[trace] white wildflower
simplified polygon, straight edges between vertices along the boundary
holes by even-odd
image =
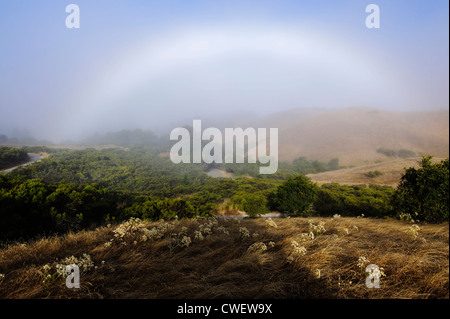
[[[325,233],[326,230],[324,226],[325,224],[325,222],[321,221],[317,224],[319,225],[314,225],[310,220],[309,225],[310,232],[312,232],[317,236],[322,234]]]
[[[244,239],[245,238],[250,237],[250,234],[247,228],[245,227],[240,227],[239,230],[239,234],[240,238]]]
[[[253,244],[247,249],[247,252],[253,253],[251,252],[258,253],[262,253],[266,251],[267,250],[267,246],[262,242],[258,242]]]
[[[204,239],[203,235],[201,231],[194,231],[194,238],[197,240],[203,241]]]
[[[291,245],[293,248],[290,254],[287,258],[287,261],[290,263],[300,257],[305,255],[307,251],[305,247],[304,246],[300,246],[297,241],[293,240],[291,241]]]
[[[304,233],[300,234],[300,240],[303,241],[314,240],[315,236],[313,232],[308,232],[310,233]]]
[[[360,256],[358,259],[357,266],[361,269],[365,268],[368,263],[369,265],[369,260],[368,258],[364,256]]]
[[[420,227],[418,225],[414,224],[410,226],[406,232],[409,237],[413,240],[416,240],[419,236]]]
[[[271,227],[276,228],[278,227],[276,223],[270,218],[267,218],[265,222],[266,223],[266,227],[270,228]]]
[[[217,231],[222,233],[226,235],[229,235],[229,231],[224,228],[226,227],[220,226],[218,228],[217,226]]]
[[[191,243],[191,238],[188,236],[184,236],[181,241],[181,246],[184,247],[189,247],[189,246]]]

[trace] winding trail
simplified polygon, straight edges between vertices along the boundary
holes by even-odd
[[[8,173],[14,170],[19,167],[25,166],[33,163],[36,162],[40,161],[43,157],[37,154],[32,153],[28,153],[29,159],[30,160],[25,163],[3,170],[0,170],[0,173]]]

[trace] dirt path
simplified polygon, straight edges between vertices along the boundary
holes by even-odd
[[[45,157],[38,154],[30,153],[28,153],[29,159],[27,162],[20,165],[15,166],[4,170],[1,170],[0,172],[4,173],[8,173],[14,170],[19,167],[25,166],[41,160],[41,159]]]

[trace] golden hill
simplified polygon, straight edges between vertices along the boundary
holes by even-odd
[[[319,184],[319,185],[327,183],[352,184],[374,184],[389,185],[395,187],[398,185],[404,172],[404,168],[408,168],[412,167],[419,168],[419,162],[422,158],[409,158],[407,159],[399,159],[387,160],[380,163],[371,164],[331,171],[314,174],[308,174],[307,176],[313,181]],[[379,176],[370,176],[369,172],[379,172]],[[433,162],[439,162],[445,158],[433,158]]]
[[[347,108],[335,110],[303,109],[296,109],[285,111],[247,123],[247,126],[258,127],[277,127],[279,131],[279,161],[289,161],[302,156],[312,159],[327,161],[333,158],[339,158],[340,163],[345,166],[352,166],[368,164],[392,159],[376,151],[381,147],[396,150],[404,149],[412,151],[417,155],[428,154],[438,157],[449,157],[449,110],[397,112],[364,108]]]

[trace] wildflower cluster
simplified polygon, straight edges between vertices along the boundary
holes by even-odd
[[[187,236],[187,227],[182,227],[180,232],[178,233],[174,233],[176,232],[169,233],[168,245],[171,255],[176,247],[183,247],[187,248],[192,242],[191,237]]]
[[[262,242],[257,242],[253,244],[247,249],[247,252],[252,253],[256,253],[261,254],[267,251],[267,246]]]
[[[204,239],[204,237],[201,231],[196,231],[198,230],[194,231],[194,239],[201,241],[205,240]]]
[[[384,277],[386,276],[384,272],[384,268],[382,267],[375,267],[373,268],[369,268],[368,271],[368,275],[372,277],[372,278],[376,277],[379,278]]]
[[[278,227],[276,223],[270,218],[267,218],[265,222],[266,223],[266,227],[269,228],[271,227],[276,228]]]
[[[187,236],[183,236],[181,240],[181,247],[189,247],[189,246],[191,243],[191,238]]]
[[[202,237],[207,237],[211,235],[213,233],[213,229],[218,225],[218,222],[216,218],[212,217],[213,218],[208,218],[206,222],[204,224],[200,224],[199,226],[199,230],[198,231],[204,236]],[[221,227],[217,227],[217,231],[218,230],[222,232],[227,232],[224,227],[221,226]]]
[[[314,225],[310,219],[309,222],[309,230],[315,234],[315,236],[318,236],[324,233],[326,230],[324,226],[325,224],[325,222],[321,221],[317,224],[319,225]]]
[[[250,237],[250,233],[248,229],[245,227],[240,227],[239,230],[239,236],[242,240],[243,239]]]
[[[1,274],[0,272],[0,285],[2,283],[5,277],[5,274]]]
[[[94,268],[98,268],[96,267],[88,254],[83,254],[83,256],[78,258],[74,256],[67,257],[55,265],[55,272],[49,264],[45,264],[42,268],[41,275],[43,278],[43,284],[50,284],[54,280],[58,278],[65,278],[69,275],[66,271],[68,265],[75,265],[79,268],[82,273],[86,272]]]
[[[111,246],[114,241],[120,242],[122,245],[126,245],[128,240],[134,239],[138,236],[140,242],[153,241],[162,238],[166,233],[168,231],[174,228],[173,224],[163,222],[157,226],[150,229],[147,228],[147,224],[138,218],[133,217],[119,225],[113,232],[114,236],[109,242],[105,243],[106,248],[107,247]],[[137,245],[137,240],[132,241]]]
[[[114,235],[114,236],[113,240],[112,238],[109,244],[107,242],[106,246],[110,246],[115,239],[125,245],[127,240],[135,236],[136,233],[139,232],[146,227],[145,223],[144,223],[138,218],[131,217],[128,221],[126,221],[121,224],[113,231]]]
[[[305,241],[314,240],[315,238],[315,236],[313,232],[308,232],[310,233],[301,233],[300,235],[300,239],[301,241]]]
[[[292,250],[290,254],[286,259],[287,263],[291,263],[296,260],[300,257],[305,255],[307,251],[305,247],[304,246],[300,246],[297,241],[292,240],[291,242]]]
[[[152,241],[163,238],[167,231],[174,229],[174,225],[169,223],[162,223],[157,226],[150,229],[144,228],[139,229],[143,233],[140,237],[140,241],[144,242],[148,241]]]
[[[226,235],[229,235],[229,231],[224,228],[226,227],[220,226],[216,228],[217,232],[222,233]]]
[[[73,264],[79,267],[79,268],[81,272],[85,272],[89,270],[94,267],[94,263],[91,259],[91,257],[87,254],[83,254],[83,256],[79,258],[74,257],[74,256],[67,257],[55,266],[58,274],[63,277],[67,277],[66,271],[66,267]]]
[[[360,269],[364,270],[366,266],[367,265],[369,264],[369,260],[368,258],[364,256],[361,256],[358,258],[357,265]]]
[[[415,240],[419,238],[419,234],[420,228],[418,225],[414,224],[410,226],[406,232],[407,236],[412,240]],[[422,243],[423,242],[426,242],[425,238],[421,238]]]

